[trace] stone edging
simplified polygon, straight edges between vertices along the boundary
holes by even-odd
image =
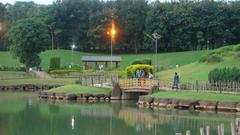
[[[82,93],[74,94],[58,93],[49,92],[45,91],[41,91],[43,92],[39,92],[39,98],[41,99],[58,100],[72,100],[85,101],[92,102],[103,101],[107,102],[111,100],[110,99],[111,96],[107,94],[80,94]]]
[[[138,101],[137,104],[141,106],[148,107],[153,107],[166,108],[175,109],[173,108],[180,109],[184,109],[203,110],[210,110],[223,111],[227,111],[240,112],[240,102],[232,102],[214,101],[200,100],[184,99],[180,99],[164,98],[145,96],[140,96]]]
[[[58,84],[54,85],[46,85],[30,84],[22,84],[20,85],[4,85],[0,86],[0,91],[2,91],[3,93],[3,91],[7,92],[8,91],[23,92],[30,92],[39,91],[48,90],[54,88],[56,88],[61,86],[63,86]]]

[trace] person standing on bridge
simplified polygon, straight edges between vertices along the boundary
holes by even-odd
[[[177,73],[178,72],[175,72],[173,84],[172,89],[175,89],[173,88],[178,89],[178,85],[180,81],[179,76]]]
[[[141,76],[141,70],[138,68],[136,71],[136,78],[140,78]]]

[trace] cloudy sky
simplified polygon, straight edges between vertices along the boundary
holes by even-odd
[[[0,0],[0,2],[5,3],[3,4],[7,3],[11,3],[12,4],[16,1],[33,1],[38,4],[50,4],[55,0]]]

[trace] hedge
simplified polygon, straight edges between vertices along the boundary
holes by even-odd
[[[137,65],[133,65],[126,67],[127,75],[129,77],[134,77],[135,75],[136,70],[138,69],[142,69],[146,72],[154,72],[154,67],[150,65],[144,64],[135,64]]]
[[[152,65],[152,60],[150,59],[145,59],[141,60],[136,60],[132,62],[132,65],[141,64]]]
[[[60,58],[58,57],[52,57],[50,60],[50,70],[60,69],[60,63],[61,65]]]
[[[208,77],[208,78],[210,82],[217,81],[240,81],[240,69],[235,67],[233,68],[221,68],[223,69],[216,68],[209,72]]]
[[[74,73],[78,73],[81,71],[77,69],[59,69],[57,70],[52,70],[48,73],[53,74],[65,74]]]

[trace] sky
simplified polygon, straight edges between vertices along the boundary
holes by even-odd
[[[0,0],[0,2],[6,4],[7,3],[14,4],[15,1],[33,1],[38,4],[50,4],[54,1],[56,0]]]

